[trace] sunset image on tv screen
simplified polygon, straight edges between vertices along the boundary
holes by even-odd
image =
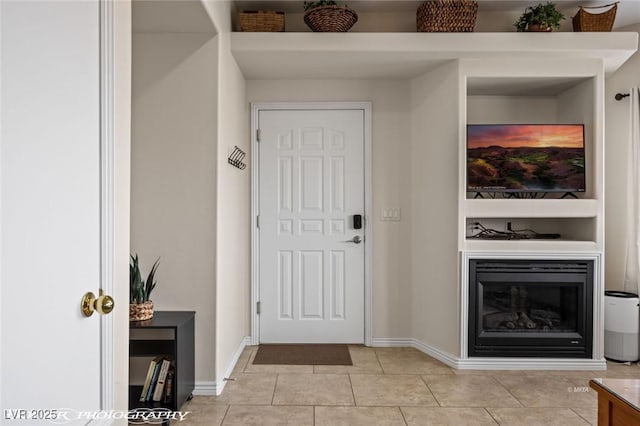
[[[560,125],[467,125],[467,175],[468,191],[557,192],[577,192],[585,190],[584,126],[580,124]]]

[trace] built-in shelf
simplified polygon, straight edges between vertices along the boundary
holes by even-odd
[[[591,252],[597,251],[598,247],[595,242],[589,241],[582,241],[562,239],[540,240],[491,240],[467,239],[464,243],[464,252],[497,252],[501,251],[516,252]]]
[[[602,59],[606,74],[614,73],[638,48],[638,33],[573,33],[561,32],[543,35],[526,33],[260,33],[238,32],[231,35],[231,50],[246,79],[284,79],[343,78],[410,78],[415,77],[455,59],[483,59],[544,58],[550,64],[553,60],[582,59]]]
[[[463,201],[464,213],[465,217],[482,218],[582,218],[596,217],[599,212],[600,205],[598,201],[593,199],[572,199],[468,199]]]

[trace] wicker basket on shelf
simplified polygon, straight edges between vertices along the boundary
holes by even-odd
[[[138,304],[132,303],[130,304],[129,313],[129,321],[142,321],[150,319],[153,317],[153,301],[148,301]]]
[[[580,9],[572,19],[573,27],[574,32],[610,32],[613,27],[616,15],[617,7],[618,2],[606,5],[589,7],[584,6],[580,6]],[[611,7],[610,9],[604,12],[595,14],[586,11],[585,9],[597,9],[604,8],[607,7]]]
[[[327,5],[328,6],[318,6],[307,11],[304,16],[304,22],[315,32],[347,32],[358,21],[358,16],[356,12],[347,7]]]
[[[243,11],[239,13],[240,29],[244,32],[285,32],[285,27],[284,12],[272,11]]]
[[[420,5],[417,10],[417,32],[473,32],[477,16],[478,4],[476,0],[430,0]]]

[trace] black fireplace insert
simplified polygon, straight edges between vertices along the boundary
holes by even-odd
[[[519,260],[471,259],[469,266],[469,294],[468,355],[472,357],[551,357],[592,358],[593,281],[593,260]]]

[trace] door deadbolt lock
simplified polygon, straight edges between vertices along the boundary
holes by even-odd
[[[104,315],[108,314],[113,310],[114,306],[114,301],[112,297],[104,294],[103,290],[101,288],[99,291],[99,296],[96,298],[92,292],[87,292],[83,297],[81,303],[81,309],[82,313],[85,317],[89,317],[96,311],[100,314]]]

